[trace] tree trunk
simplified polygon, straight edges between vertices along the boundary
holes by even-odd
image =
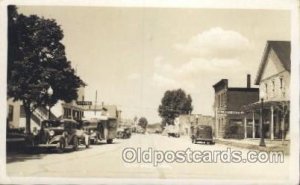
[[[30,106],[24,104],[24,108],[26,119],[26,133],[29,134],[31,133],[31,113],[32,115],[30,108]]]

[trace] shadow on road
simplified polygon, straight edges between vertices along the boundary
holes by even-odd
[[[41,159],[46,156],[50,154],[57,154],[62,155],[67,154],[73,152],[82,151],[92,149],[91,147],[87,148],[83,146],[81,146],[75,151],[71,148],[69,148],[65,149],[65,151],[61,153],[56,150],[57,149],[43,148],[26,148],[28,149],[23,148],[21,149],[19,148],[15,150],[7,150],[6,161],[8,163],[19,162],[23,162],[29,160]]]

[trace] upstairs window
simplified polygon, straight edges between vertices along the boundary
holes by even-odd
[[[280,89],[284,88],[283,87],[283,77],[281,77],[279,78],[280,82]]]
[[[272,96],[275,96],[275,82],[276,81],[272,80]]]

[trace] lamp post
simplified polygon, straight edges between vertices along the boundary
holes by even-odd
[[[50,99],[53,94],[53,90],[51,86],[50,86],[47,91],[47,94],[49,99],[48,103],[49,103],[48,107],[49,105],[48,115],[48,119],[52,118],[51,117],[51,109],[50,111],[51,108],[50,103]]]
[[[266,145],[264,139],[264,114],[263,116],[264,110],[264,100],[265,94],[262,90],[261,92],[261,96],[260,94],[261,102],[261,108],[260,113],[261,111],[260,117],[261,115],[260,131],[260,138],[261,136],[259,146],[266,147]]]

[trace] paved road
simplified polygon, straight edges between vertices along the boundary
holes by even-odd
[[[13,154],[8,156],[7,161],[7,172],[8,176],[24,176],[53,177],[95,177],[108,178],[112,177],[121,178],[189,178],[216,179],[262,179],[284,180],[288,178],[288,165],[289,157],[285,156],[285,163],[223,163],[219,161],[218,163],[180,163],[176,162],[172,163],[163,163],[155,167],[150,163],[127,163],[122,160],[122,151],[127,147],[136,148],[140,146],[142,150],[146,150],[150,147],[154,150],[161,150],[165,151],[169,150],[176,151],[180,150],[184,151],[188,148],[194,151],[199,150],[203,151],[226,150],[228,146],[216,144],[214,145],[192,144],[187,138],[167,138],[169,137],[153,134],[148,135],[133,135],[132,138],[124,140],[117,140],[112,144],[106,144],[92,145],[88,150],[83,147],[78,151],[60,154],[43,152],[36,154]],[[235,148],[231,148],[231,150],[238,150],[246,154],[247,150],[243,150]]]

